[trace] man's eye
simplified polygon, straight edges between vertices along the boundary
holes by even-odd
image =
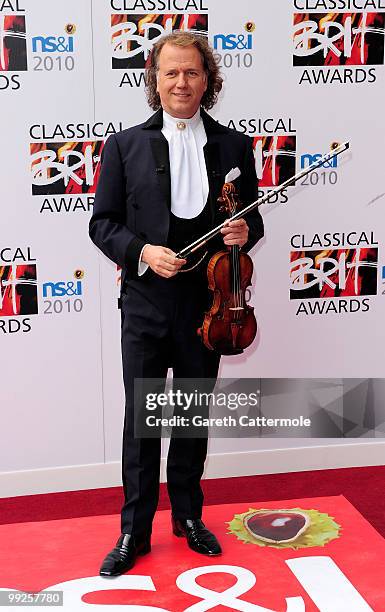
[[[194,77],[198,75],[199,74],[195,71],[188,71],[188,75]]]
[[[167,72],[166,75],[167,76],[171,77],[175,76],[175,72],[169,71],[171,72]]]

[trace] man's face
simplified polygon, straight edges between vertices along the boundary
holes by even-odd
[[[162,106],[165,111],[173,117],[182,118],[191,118],[199,108],[201,99],[207,88],[207,76],[204,70],[201,54],[193,44],[186,47],[181,47],[168,43],[166,43],[161,50],[158,60],[157,91],[160,97]]]

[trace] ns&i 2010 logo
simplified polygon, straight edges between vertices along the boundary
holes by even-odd
[[[25,14],[15,14],[25,12],[18,1],[13,3],[9,0],[0,3],[0,91],[7,90],[19,90],[22,85],[22,78],[20,72],[28,71],[28,55],[27,51],[28,45],[26,18]],[[64,26],[64,34],[31,36],[32,68],[35,72],[49,71],[72,71],[75,66],[75,42],[76,24],[69,23]]]
[[[50,281],[42,283],[43,313],[46,314],[79,313],[83,310],[83,281],[85,273],[82,269],[76,269],[73,275],[74,280],[68,280]]]
[[[75,67],[75,36],[77,29],[76,25],[72,23],[67,23],[64,28],[64,34],[48,35],[41,35],[33,36],[31,40],[34,66],[33,64],[33,70],[38,72],[45,71],[50,72],[54,70],[59,71],[73,71]]]
[[[62,53],[74,53],[74,35],[76,31],[76,26],[73,24],[67,24],[65,31],[68,36],[34,36],[32,39],[32,51],[35,53],[55,53],[53,52]]]
[[[253,56],[251,52],[254,44],[254,37],[255,23],[251,21],[247,21],[243,27],[245,33],[227,33],[229,34],[219,33],[213,35],[213,46],[217,63],[222,68],[250,68],[253,63]]]
[[[7,247],[0,250],[0,332],[7,334],[12,334],[20,332],[25,333],[32,330],[32,321],[31,316],[40,314],[55,315],[67,313],[79,313],[83,310],[84,302],[84,273],[83,269],[77,269],[73,275],[73,280],[62,280],[48,281],[41,283],[41,296],[42,300],[39,307],[38,263],[32,252],[31,247],[18,247],[14,249]]]

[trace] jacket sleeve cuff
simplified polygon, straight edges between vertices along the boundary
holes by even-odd
[[[143,275],[147,270],[149,268],[149,264],[146,263],[142,261],[143,252],[145,247],[149,243],[146,243],[142,250],[141,249],[138,265],[138,275],[139,277]]]
[[[138,270],[138,266],[140,259],[141,253],[146,243],[145,241],[135,236],[130,242],[126,250],[125,256],[125,260],[129,269],[133,269],[136,271]]]

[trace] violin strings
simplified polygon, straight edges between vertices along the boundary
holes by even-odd
[[[240,266],[239,253],[240,249],[238,245],[237,244],[236,251],[236,256],[237,272],[237,276],[238,296],[238,307],[242,306],[241,305],[241,296],[240,275]],[[237,311],[238,315],[238,321],[240,318],[240,311]]]
[[[233,300],[233,304],[236,309],[237,305],[237,297],[236,292],[237,286],[236,288],[237,280],[237,273],[235,264],[236,264],[235,260],[234,251],[234,245],[232,245],[231,250],[231,256],[232,278],[232,288]],[[232,194],[230,194],[231,208],[231,217],[235,216],[234,215],[234,200]],[[233,311],[233,319],[234,317],[234,311],[236,314],[237,310]]]
[[[244,301],[242,293],[240,267],[240,249],[239,245],[231,245],[231,252],[230,264],[231,288],[233,301],[232,320],[235,322],[239,322],[242,318],[243,314],[240,309],[244,308]],[[231,219],[236,213],[237,206],[234,198],[234,194],[230,191],[227,196],[227,200],[229,205],[230,217]]]
[[[233,276],[234,282],[233,289],[234,303],[236,310],[235,309],[236,317],[236,321],[240,321],[240,310],[237,309],[241,307],[241,297],[240,274],[239,249],[238,245],[234,245],[232,249],[232,258]],[[233,194],[231,194],[232,210],[232,217],[236,212],[236,203],[235,205]]]
[[[241,285],[240,264],[240,248],[237,244],[236,251],[236,255],[237,273],[238,279],[237,277],[238,293],[238,306],[240,307],[242,306],[241,301]],[[238,321],[241,317],[241,312],[239,309],[238,314]]]

